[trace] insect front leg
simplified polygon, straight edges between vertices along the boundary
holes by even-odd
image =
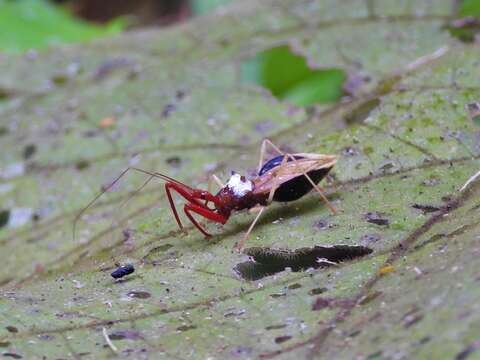
[[[186,215],[192,223],[201,232],[207,237],[211,236],[197,221],[192,215],[191,212],[196,213],[212,221],[219,222],[217,223],[225,224],[227,220],[225,217],[209,209],[208,209],[196,204],[190,203],[184,205],[184,211]]]

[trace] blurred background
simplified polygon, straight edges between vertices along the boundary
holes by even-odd
[[[132,29],[148,26],[167,26],[181,22],[191,17],[210,12],[222,5],[232,2],[232,0],[80,0],[0,0],[0,52],[17,53],[33,48],[40,48],[59,43],[83,41]]]
[[[193,17],[212,13],[237,0],[48,0],[0,0],[0,54],[20,54],[33,49],[41,49],[63,43],[78,43],[127,31],[133,31],[141,28],[170,26],[184,22]],[[359,83],[365,84],[369,82],[368,77],[347,78],[343,71],[336,69],[317,69],[310,67],[305,58],[295,53],[289,46],[280,46],[258,54],[241,64],[241,79],[262,86],[280,99],[300,107],[337,102],[342,98],[354,95]],[[465,42],[474,42],[479,37],[480,27],[480,0],[461,0],[453,3],[459,20],[445,26],[454,36]]]

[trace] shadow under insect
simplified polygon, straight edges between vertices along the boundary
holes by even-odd
[[[309,268],[315,268],[332,266],[344,261],[350,260],[370,254],[374,251],[368,247],[360,246],[336,245],[334,246],[316,246],[309,248],[302,248],[295,250],[274,249],[257,247],[248,248],[244,250],[245,254],[250,256],[252,260],[240,263],[235,266],[234,271],[240,275],[244,279],[253,281],[283,271],[288,268],[295,272],[307,270]]]

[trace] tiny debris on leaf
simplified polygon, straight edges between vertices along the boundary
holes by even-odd
[[[388,226],[389,222],[388,218],[386,218],[384,214],[377,212],[369,212],[364,215],[364,219],[368,222],[381,226]]]
[[[108,128],[114,126],[116,123],[116,118],[114,117],[106,117],[99,121],[99,126],[102,128]]]
[[[135,270],[134,266],[130,264],[127,264],[127,265],[119,267],[114,271],[111,274],[111,275],[114,279],[118,279],[130,274],[134,272]]]
[[[381,267],[379,270],[379,274],[383,275],[394,272],[395,270],[395,268],[394,267],[390,265],[388,265]]]
[[[420,204],[416,203],[411,206],[415,209],[421,210],[424,214],[427,213],[439,211],[441,208],[437,206],[432,205]]]

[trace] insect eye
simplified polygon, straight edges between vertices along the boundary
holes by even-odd
[[[206,196],[203,192],[202,194],[201,192],[200,197],[202,200],[205,200]]]

